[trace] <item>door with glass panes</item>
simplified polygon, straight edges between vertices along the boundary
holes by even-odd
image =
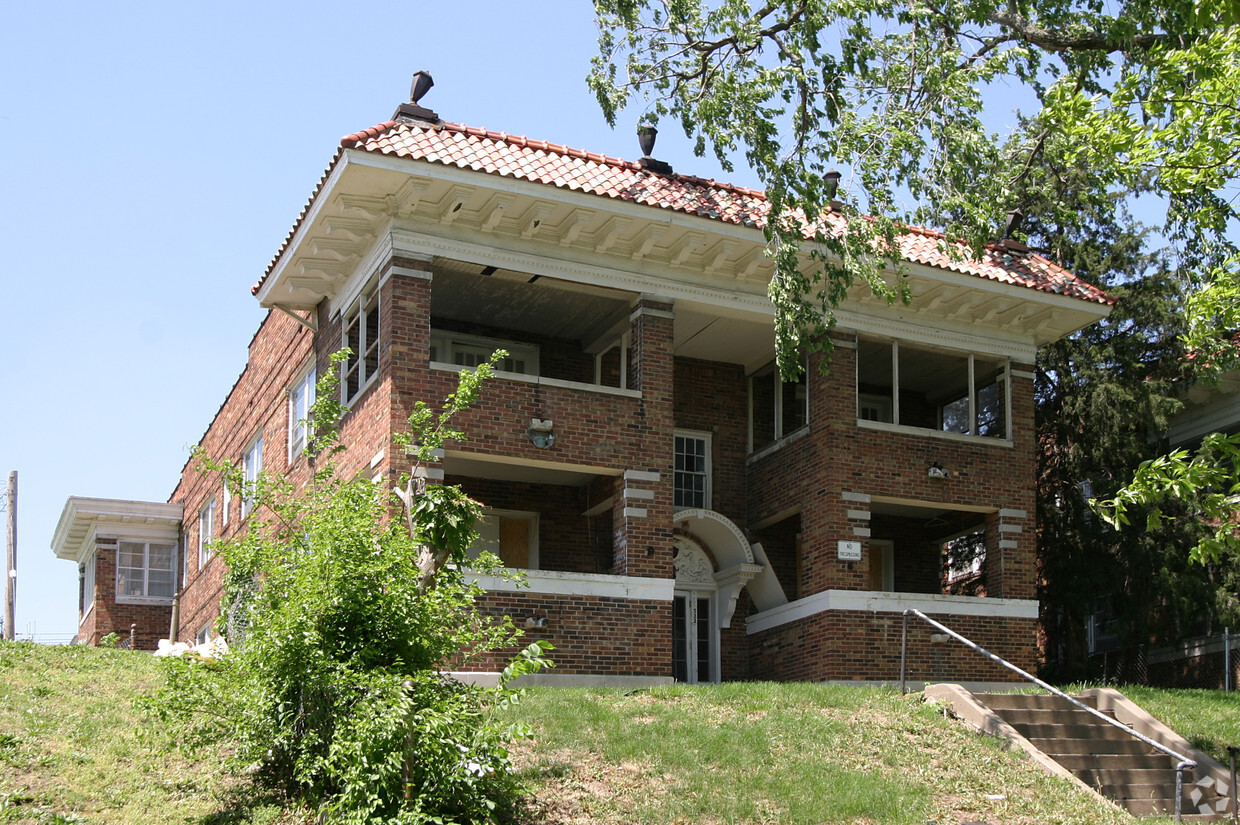
[[[673,616],[673,674],[675,681],[693,684],[714,681],[714,652],[711,612],[713,595],[706,592],[678,590],[674,593]]]

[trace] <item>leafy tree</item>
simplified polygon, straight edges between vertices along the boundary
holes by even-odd
[[[1085,212],[1083,232],[1036,222],[1030,228],[1030,243],[1046,242],[1045,251],[1055,253],[1060,263],[1109,289],[1118,299],[1109,318],[1039,350],[1036,390],[1039,453],[1038,500],[1040,598],[1048,668],[1059,680],[1085,677],[1085,623],[1090,614],[1107,603],[1121,646],[1181,639],[1223,616],[1236,617],[1223,567],[1194,565],[1182,549],[1196,542],[1201,531],[1194,519],[1168,520],[1153,530],[1116,532],[1090,508],[1091,497],[1112,495],[1140,463],[1164,449],[1168,419],[1182,407],[1178,399],[1187,369],[1179,336],[1183,328],[1183,283],[1167,268],[1166,255],[1146,253],[1142,235],[1122,213],[1112,214]],[[1072,202],[1071,192],[1059,194],[1065,202]]]
[[[335,464],[341,413],[332,369],[320,381],[311,420],[313,480],[301,491],[285,478],[265,475],[249,486],[231,466],[200,455],[205,472],[227,473],[231,487],[252,498],[256,508],[245,533],[214,545],[228,565],[220,629],[230,628],[232,652],[169,659],[169,683],[149,708],[186,742],[221,741],[233,748],[232,765],[264,784],[321,807],[334,823],[476,822],[493,819],[511,794],[506,744],[524,730],[502,723],[495,712],[517,698],[510,679],[546,666],[543,642],[531,645],[504,671],[499,688],[485,689],[463,684],[441,674],[474,656],[512,644],[520,634],[509,621],[493,622],[474,609],[481,589],[465,582],[465,566],[503,575],[496,557],[468,558],[480,506],[456,487],[408,481],[401,492],[405,518],[392,518],[400,504],[368,479],[342,477]],[[446,441],[465,438],[450,426],[451,416],[472,404],[492,366],[461,372],[459,388],[437,412],[419,402],[410,420],[409,448],[421,463]]]
[[[1049,165],[1090,170],[1094,198],[1143,186],[1169,203],[1167,231],[1202,274],[1231,254],[1238,212],[1227,191],[1236,186],[1240,141],[1240,16],[1230,0],[1125,0],[1110,4],[1081,0],[801,0],[596,0],[601,46],[589,79],[605,114],[612,122],[635,93],[646,98],[650,123],[668,117],[678,120],[701,154],[710,147],[725,166],[738,151],[764,184],[771,202],[765,228],[777,265],[769,292],[777,310],[776,344],[784,373],[796,373],[798,347],[830,346],[823,332],[833,324],[832,310],[858,281],[892,301],[908,298],[903,281],[883,276],[901,268],[895,244],[900,228],[913,223],[940,227],[978,249],[994,236],[1007,210],[1032,207],[1031,193]],[[1005,134],[990,129],[982,115],[988,99],[1012,95],[1028,97],[1030,111]],[[838,202],[830,167],[843,166],[846,197]],[[1059,207],[1057,219],[1070,222],[1072,216]]]

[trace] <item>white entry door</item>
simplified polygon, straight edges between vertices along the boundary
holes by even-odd
[[[716,681],[714,630],[712,620],[712,594],[706,592],[679,590],[674,592],[673,619],[673,674],[675,681],[692,684]]]

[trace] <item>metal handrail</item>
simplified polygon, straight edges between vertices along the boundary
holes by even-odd
[[[903,611],[903,622],[900,671],[900,694],[905,695],[905,673],[907,654],[908,620],[910,615],[914,615],[984,656],[1016,673],[1026,680],[1042,688],[1099,718],[1177,760],[1176,772],[1175,821],[1182,821],[1183,769],[1198,767],[1195,761],[1140,733],[1119,721],[1085,704],[1000,657],[988,651],[961,635],[916,609],[909,608]]]

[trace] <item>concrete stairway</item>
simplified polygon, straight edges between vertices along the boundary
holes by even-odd
[[[991,693],[975,695],[976,701],[990,709],[1035,748],[1073,774],[1082,782],[1137,816],[1169,815],[1174,813],[1175,771],[1176,760],[1061,698],[1051,695]],[[1228,788],[1208,771],[1185,770],[1183,792],[1183,820],[1189,822],[1214,822],[1229,819]],[[1099,703],[1097,694],[1075,698],[1096,709]],[[1114,709],[1104,708],[1103,712],[1115,718]]]

